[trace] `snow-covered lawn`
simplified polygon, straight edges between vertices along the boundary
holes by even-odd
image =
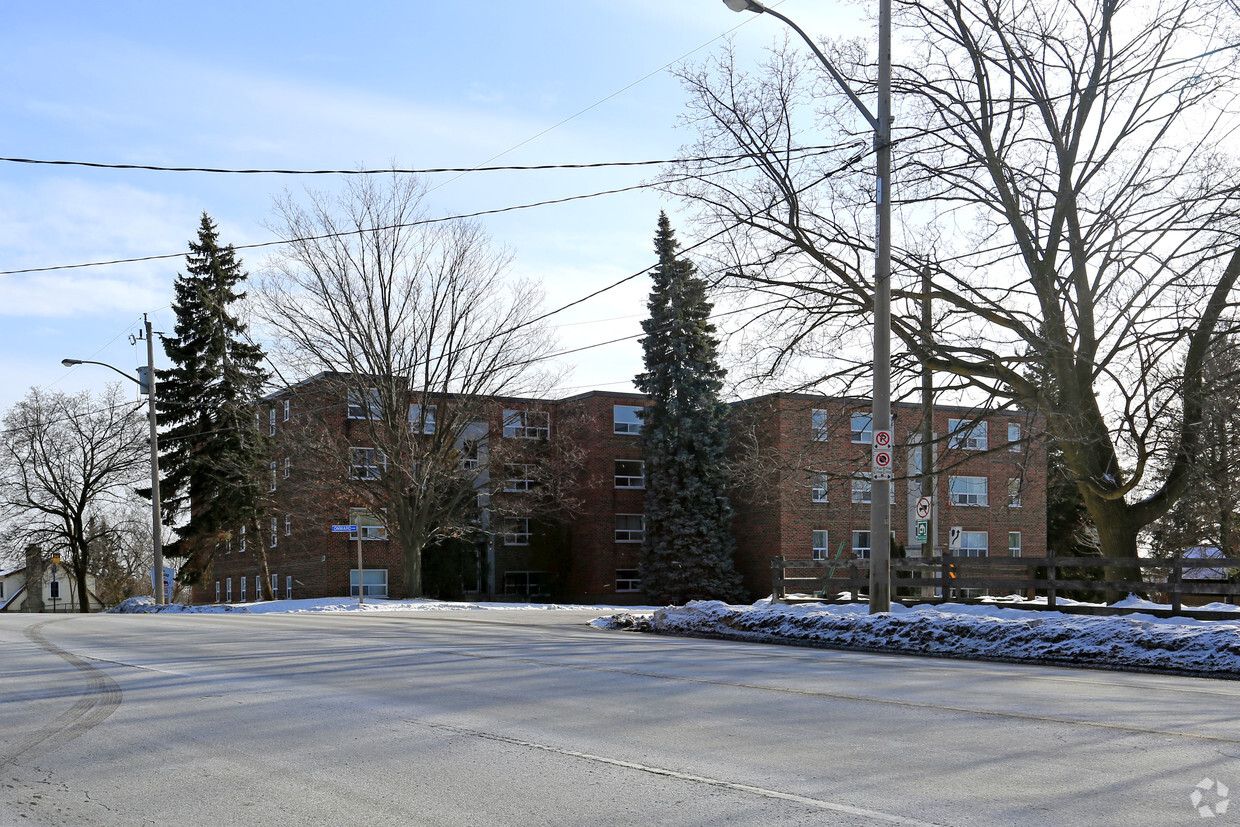
[[[1240,607],[1212,603],[1222,619],[1161,618],[1141,613],[1113,616],[1092,616],[985,605],[944,604],[907,607],[894,604],[892,612],[870,615],[865,604],[829,605],[818,603],[782,605],[763,600],[746,607],[712,601],[692,602],[685,606],[627,608],[534,603],[465,603],[430,600],[369,600],[360,607],[355,597],[216,605],[156,607],[150,598],[131,598],[110,611],[127,613],[164,612],[243,612],[250,613],[564,610],[595,611],[601,616],[591,624],[599,628],[928,655],[1130,669],[1183,671],[1228,678],[1240,678]],[[1134,609],[1167,607],[1132,597],[1116,605]]]

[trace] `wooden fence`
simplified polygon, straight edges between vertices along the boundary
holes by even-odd
[[[940,557],[902,558],[891,560],[893,600],[911,603],[977,602],[971,591],[996,595],[1045,596],[1046,602],[1021,607],[1098,614],[1115,614],[1136,611],[1158,614],[1216,617],[1221,613],[1183,608],[1185,596],[1204,596],[1235,603],[1240,595],[1240,583],[1191,576],[1203,570],[1240,570],[1240,559],[1183,557],[1158,560],[1146,558],[1123,560],[1092,557],[1062,557],[1051,554],[1044,558],[976,557],[946,554]],[[773,600],[777,602],[856,602],[866,599],[858,596],[869,590],[869,560],[791,560],[779,557],[771,559]],[[1153,595],[1170,604],[1170,610],[1134,608],[1063,606],[1057,603],[1063,592],[1075,590]],[[1102,580],[1063,576],[1070,569],[1104,570]],[[847,591],[849,597],[835,597]]]

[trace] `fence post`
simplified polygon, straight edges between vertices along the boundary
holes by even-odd
[[[1171,582],[1171,600],[1173,613],[1178,614],[1182,611],[1182,596],[1181,592],[1182,570],[1182,552],[1178,551],[1174,554]]]
[[[1054,584],[1056,577],[1055,552],[1053,548],[1048,548],[1047,555],[1048,560],[1047,571],[1047,603],[1048,609],[1054,609],[1056,606],[1056,590]]]
[[[944,549],[941,560],[941,582],[940,595],[942,602],[946,603],[949,599],[949,594],[952,583],[952,576],[951,553],[950,549]]]
[[[772,602],[776,603],[780,602],[786,597],[784,587],[784,557],[780,556],[771,559],[772,595]]]

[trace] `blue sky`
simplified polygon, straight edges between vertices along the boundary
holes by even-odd
[[[414,3],[219,2],[208,4],[133,2],[55,4],[7,0],[0,35],[0,157],[181,166],[320,169],[574,163],[671,158],[693,135],[676,127],[685,97],[665,67],[687,57],[700,62],[733,30],[743,54],[758,63],[761,48],[784,33],[773,18],[732,14],[717,0],[658,0]],[[204,209],[218,222],[224,242],[240,245],[269,241],[273,196],[308,186],[330,192],[341,184],[339,177],[233,176],[0,164],[0,271],[184,252]],[[128,341],[147,312],[158,330],[172,330],[171,285],[184,260],[180,259],[0,276],[0,411],[36,386],[66,391],[100,387],[114,375],[102,368],[62,369],[63,357],[102,360],[128,371],[145,360],[145,347]],[[503,214],[483,220],[496,242],[514,253],[514,275],[542,279],[551,308],[652,265],[652,238],[659,209],[667,209],[683,243],[693,241],[680,205],[644,191]],[[428,208],[436,215],[461,214],[629,186],[653,175],[653,170],[485,173],[432,176]],[[639,332],[648,282],[643,278],[557,317],[562,348],[575,348]],[[573,355],[565,389],[626,388],[640,365],[640,348],[633,341]],[[816,0],[786,0],[778,7],[812,33],[840,33],[856,11]],[[242,252],[247,270],[261,271],[266,252]]]

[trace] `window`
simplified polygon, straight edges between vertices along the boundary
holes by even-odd
[[[246,602],[247,598],[247,576],[240,576],[240,596],[239,598],[240,602]]]
[[[812,530],[812,558],[815,560],[828,560],[830,556],[828,534],[828,530]]]
[[[386,569],[363,569],[363,597],[376,597],[387,598],[387,587],[388,581]],[[350,596],[358,597],[358,569],[350,569]]]
[[[221,592],[221,583],[218,579],[215,582],[215,587],[214,602],[218,604],[220,602]]]
[[[549,413],[544,411],[533,411],[507,409],[503,410],[503,437],[508,438],[544,439],[549,438]]]
[[[536,466],[532,464],[504,464],[505,478],[503,490],[507,492],[530,492],[535,486],[535,474]]]
[[[973,476],[949,476],[948,495],[949,504],[957,506],[988,506],[988,478]]]
[[[613,405],[613,411],[614,433],[621,434],[638,434],[642,431],[643,421],[642,414],[644,409],[639,406]]]
[[[969,557],[988,557],[988,534],[984,531],[962,531],[961,536],[961,546],[958,555]]]
[[[811,497],[812,502],[821,503],[828,502],[828,475],[824,473],[814,473],[812,479]]]
[[[869,559],[871,551],[871,532],[868,530],[854,530],[852,533],[852,553],[854,558],[861,559]]]
[[[851,502],[856,503],[872,503],[872,483],[870,473],[864,472],[853,477],[851,483],[852,491]],[[889,501],[895,504],[895,485],[888,481]]]
[[[549,593],[549,579],[546,572],[536,571],[505,571],[504,576],[504,593],[510,595],[523,595],[527,596],[544,595]]]
[[[284,520],[284,532],[285,536],[291,536],[291,515],[285,515]]]
[[[231,534],[225,539],[225,554],[231,554],[232,550]]]
[[[274,407],[269,410],[269,435],[274,436],[276,432],[276,410]]]
[[[238,549],[239,553],[244,553],[246,550],[246,525],[241,525],[239,531],[239,535]]]
[[[473,439],[465,439],[461,444],[460,452],[462,467],[465,470],[473,470],[478,468],[479,464],[479,440]]]
[[[292,599],[292,592],[293,580],[292,576],[286,576],[285,581],[286,585],[285,589],[286,593],[286,599]]]
[[[618,593],[630,593],[640,591],[640,582],[639,571],[634,569],[616,570],[615,583],[615,591]]]
[[[386,469],[386,458],[382,453],[373,448],[350,447],[350,479],[379,479],[381,475],[381,469]]]
[[[827,410],[819,409],[813,409],[811,415],[811,426],[813,434],[814,441],[826,441],[829,437],[829,414]]]
[[[873,444],[873,424],[872,415],[861,413],[853,413],[851,416],[851,441],[855,443]]]
[[[1022,452],[1021,437],[1021,425],[1017,423],[1009,423],[1007,427],[1008,435],[1008,441],[1009,445],[1008,450],[1012,452]]]
[[[278,522],[277,518],[273,517],[270,520],[270,538],[271,536],[270,545],[272,548],[277,547],[278,541]]]
[[[437,405],[423,405],[414,403],[410,405],[408,416],[411,428],[415,433],[432,434],[436,432]]]
[[[364,391],[352,388],[348,390],[348,400],[347,419],[379,419],[381,415],[381,408],[378,388],[369,388]]]
[[[283,459],[283,476],[286,480],[290,477],[291,469],[291,458],[287,457]]]
[[[615,460],[615,488],[641,489],[645,487],[644,468],[644,461],[638,460]]]
[[[1022,478],[1008,478],[1008,484],[1007,503],[1008,507],[1021,507],[1022,482]]]
[[[530,527],[530,517],[505,517],[504,522],[504,534],[503,538],[505,545],[516,546],[526,546],[530,544],[532,535]]]
[[[970,450],[986,450],[988,446],[988,432],[987,423],[953,418],[948,420],[949,430],[949,447]]]
[[[1010,557],[1022,557],[1022,542],[1021,531],[1008,532],[1008,551]]]
[[[290,400],[285,399],[287,400],[283,400],[283,421],[288,422],[290,419]]]
[[[225,580],[226,586],[226,601],[231,603],[233,599],[232,578],[230,577]]]
[[[279,594],[278,575],[273,573],[271,576],[271,593],[273,599],[278,599]]]
[[[635,543],[644,541],[644,515],[636,514],[616,514],[615,519],[615,543]]]
[[[277,488],[277,463],[273,460],[270,464],[270,480],[269,491],[275,492]]]
[[[382,519],[369,510],[361,508],[351,508],[349,512],[349,525],[356,525],[361,533],[361,540],[384,540],[388,539],[387,531]],[[358,540],[358,532],[350,533],[350,540]]]

